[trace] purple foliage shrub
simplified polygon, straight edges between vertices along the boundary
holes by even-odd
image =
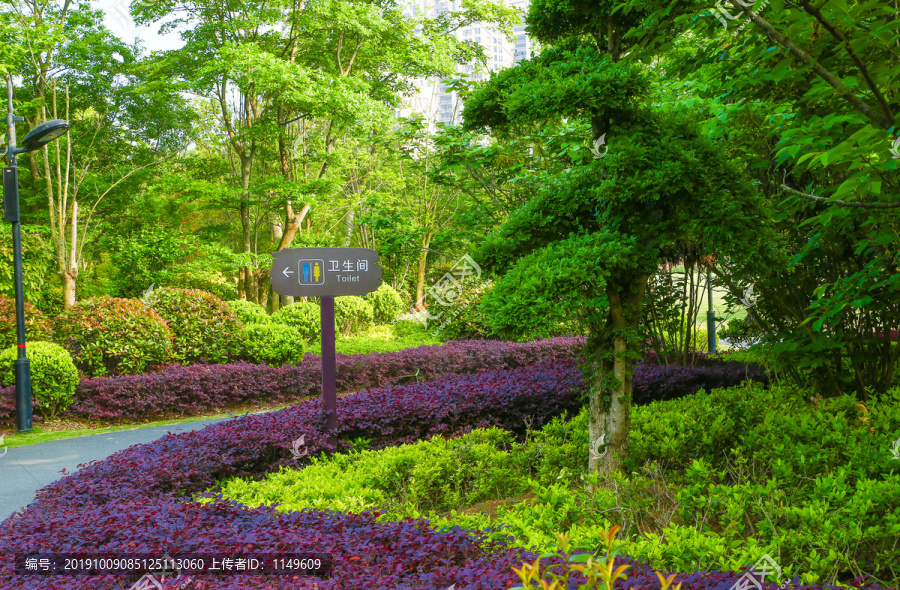
[[[241,362],[224,365],[172,366],[151,374],[103,378],[84,378],[76,391],[75,402],[64,415],[112,421],[140,419],[178,412],[185,416],[196,415],[206,410],[255,401],[285,402],[321,395],[320,356],[308,354],[300,364],[278,368]],[[337,389],[345,392],[409,382],[417,371],[419,380],[432,380],[451,375],[525,366],[539,362],[566,362],[572,359],[583,343],[584,338],[570,337],[525,344],[490,341],[453,341],[441,346],[426,346],[397,352],[366,355],[337,355]],[[634,402],[639,404],[675,398],[694,393],[701,388],[708,390],[733,386],[745,380],[766,381],[767,377],[761,367],[715,361],[695,367],[671,365],[638,364],[633,377]],[[0,421],[13,422],[15,414],[14,387],[0,389]]]
[[[299,365],[278,368],[241,362],[223,365],[171,366],[150,374],[103,378],[83,379],[76,390],[74,404],[62,415],[113,421],[144,419],[177,412],[185,416],[196,415],[206,410],[247,402],[281,402],[321,395],[321,372],[319,355],[307,354]],[[337,389],[343,393],[367,388],[388,386],[416,380],[433,380],[452,375],[526,366],[540,362],[572,359],[583,344],[585,338],[562,337],[531,343],[519,343],[486,341],[452,341],[440,346],[426,346],[389,353],[362,355],[337,355]],[[15,412],[14,389],[0,389],[0,422],[12,422]]]
[[[690,367],[674,364],[666,365],[642,364],[635,366],[632,382],[634,404],[641,404],[678,398],[695,393],[701,388],[707,391],[718,388],[725,388],[737,385],[746,380],[769,382],[763,369],[757,365],[748,365],[740,363],[729,363],[715,362],[694,367]]]

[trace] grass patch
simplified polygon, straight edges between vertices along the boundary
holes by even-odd
[[[336,353],[349,355],[393,352],[423,346],[443,345],[443,341],[439,338],[432,335],[424,329],[399,337],[395,333],[393,326],[389,325],[378,325],[370,328],[359,334],[349,337],[337,336],[336,345]],[[309,345],[308,351],[318,354],[321,349],[321,343],[318,339]]]

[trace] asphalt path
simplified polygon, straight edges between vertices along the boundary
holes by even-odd
[[[208,425],[229,420],[229,417],[89,435],[13,448],[0,447],[0,522],[5,520],[34,501],[37,490],[61,478],[62,468],[68,473],[78,471],[78,465],[105,458],[132,445],[151,442],[171,433],[184,432],[201,429]]]

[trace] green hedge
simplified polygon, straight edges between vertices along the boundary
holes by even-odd
[[[262,324],[270,322],[270,316],[262,306],[254,302],[243,300],[233,300],[225,302],[238,319],[243,325],[256,324]]]
[[[348,336],[356,334],[366,329],[372,325],[374,317],[374,312],[372,307],[366,300],[361,297],[355,296],[342,296],[340,297],[335,297],[335,313],[336,329],[343,335]]]
[[[244,356],[251,362],[273,366],[298,363],[302,360],[306,344],[302,335],[299,330],[286,325],[274,323],[248,324],[243,330],[243,340]]]
[[[305,340],[312,340],[318,337],[320,333],[320,309],[318,305],[310,302],[298,302],[291,305],[283,307],[276,311],[271,317],[272,321],[284,325],[291,327],[299,331]]]
[[[75,389],[79,382],[79,373],[68,351],[53,342],[36,341],[27,343],[27,357],[30,362],[31,384],[34,397],[38,401],[40,411],[45,418],[52,419],[71,405],[74,400]],[[3,385],[10,386],[15,385],[14,362],[18,356],[18,346],[13,346],[0,352],[0,370]]]
[[[366,294],[363,298],[372,306],[373,312],[373,319],[376,324],[389,324],[405,312],[405,306],[403,300],[397,291],[387,284],[383,283],[376,291]]]

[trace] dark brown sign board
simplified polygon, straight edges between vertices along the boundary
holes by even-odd
[[[380,257],[374,250],[363,248],[295,248],[281,250],[273,254],[273,263],[271,271],[271,283],[274,291],[282,295],[300,297],[310,297],[364,295],[375,290],[381,285],[382,270],[378,263]]]
[[[335,324],[334,296],[363,295],[376,290],[381,285],[382,269],[377,263],[381,258],[374,250],[362,248],[297,248],[284,249],[274,253],[271,280],[273,290],[280,295],[300,297],[320,297],[322,385],[322,398],[321,407],[327,439],[326,443],[337,450],[337,440],[334,432],[337,426]]]

